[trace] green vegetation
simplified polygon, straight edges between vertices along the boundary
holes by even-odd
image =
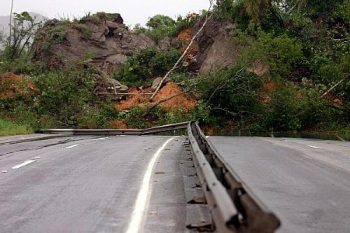
[[[146,25],[147,29],[139,25],[135,25],[134,31],[139,32],[145,33],[158,43],[158,42],[167,37],[174,37],[178,35],[182,30],[193,27],[200,17],[200,15],[195,14],[191,14],[185,17],[180,16],[175,20],[167,16],[161,15],[157,15],[149,19]]]
[[[66,128],[103,128],[108,127],[109,122],[116,118],[117,114],[113,107],[113,102],[108,100],[99,99],[93,94],[94,80],[93,71],[89,70],[84,71],[71,69],[67,70],[44,73],[36,76],[26,77],[32,82],[36,89],[35,92],[29,93],[25,95],[22,93],[0,98],[0,118],[7,119],[11,119],[15,122],[14,126],[19,125],[25,125],[28,129],[51,128],[61,127]],[[0,82],[0,89],[6,89],[6,82]],[[17,127],[21,129],[26,127]]]
[[[267,132],[272,131],[337,130],[349,128],[349,102],[350,32],[349,11],[343,10],[349,8],[349,1],[295,1],[278,1],[224,0],[214,11],[216,18],[223,20],[230,20],[238,25],[235,31],[235,39],[246,47],[242,53],[239,64],[202,78],[198,86],[198,91],[211,108],[211,112],[207,122],[217,124],[223,127],[229,121],[235,121],[235,129],[247,129],[252,132],[257,131]],[[265,72],[254,78],[252,67],[258,64]],[[269,86],[273,86],[269,89],[265,88]]]
[[[178,68],[171,78],[197,99],[198,103],[194,109],[188,110],[168,111],[159,106],[149,109],[150,105],[140,104],[126,111],[117,112],[114,107],[116,103],[96,96],[93,92],[96,82],[96,72],[77,63],[58,71],[45,71],[40,64],[31,61],[31,45],[25,42],[27,37],[19,38],[20,43],[7,43],[5,51],[0,53],[0,73],[11,71],[20,74],[24,74],[29,83],[33,83],[34,91],[24,94],[14,94],[0,98],[0,125],[4,132],[10,133],[8,129],[24,132],[43,127],[64,127],[97,128],[108,127],[111,121],[120,120],[132,128],[141,128],[155,125],[202,118],[207,124],[231,133],[237,130],[246,130],[252,133],[289,131],[293,132],[314,131],[340,132],[339,135],[349,135],[350,107],[350,0],[325,1],[307,0],[220,0],[214,8],[214,21],[230,21],[236,26],[231,36],[241,47],[237,63],[206,75],[195,75],[184,67]],[[126,63],[113,74],[114,78],[131,87],[148,87],[154,78],[163,76],[174,64],[181,55],[178,46],[169,51],[160,51],[155,48],[146,49],[129,57]],[[54,44],[66,42],[66,28],[74,28],[81,33],[82,38],[89,39],[92,33],[85,24],[97,24],[109,17],[118,18],[118,15],[99,13],[94,15],[89,14],[79,20],[62,20],[36,34],[36,39],[43,49],[47,49]],[[175,37],[184,29],[191,28],[200,19],[199,15],[194,14],[186,17],[180,17],[175,20],[167,16],[157,15],[149,19],[146,29],[137,25],[133,31],[147,34],[157,42],[167,37]],[[26,13],[17,16],[19,24],[14,26],[14,31],[31,20]],[[9,89],[8,83],[0,82],[0,94]],[[86,50],[85,58],[93,57],[92,53]],[[34,35],[31,29],[28,35]]]
[[[33,129],[29,126],[23,125],[19,125],[14,123],[10,121],[5,120],[0,118],[0,136],[5,136],[22,134],[26,134],[33,133]]]
[[[113,77],[118,80],[130,86],[137,86],[148,85],[152,83],[153,79],[164,75],[175,63],[181,54],[178,50],[162,51],[158,51],[154,48],[150,48],[141,51],[133,56],[130,57],[126,63],[122,66],[120,70],[115,73]]]
[[[31,16],[28,12],[23,12],[20,14],[14,13],[14,22],[12,26],[12,30],[11,37],[9,36],[6,38],[1,38],[0,42],[4,48],[4,50],[0,52],[0,73],[6,72],[10,70],[14,72],[21,73],[31,73],[41,69],[41,64],[31,61],[32,53],[31,49],[33,40],[35,36],[36,31],[42,27],[42,22],[37,22],[35,18]]]

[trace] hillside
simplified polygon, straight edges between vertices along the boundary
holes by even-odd
[[[138,27],[131,29],[125,26],[121,15],[100,13],[71,21],[50,20],[38,31],[25,59],[18,57],[10,67],[4,55],[1,71],[21,74],[24,80],[32,82],[35,90],[34,94],[24,96],[16,92],[9,97],[1,98],[2,118],[39,127],[69,127],[96,128],[111,127],[122,128],[145,127],[157,124],[175,122],[202,118],[207,125],[207,130],[231,134],[239,130],[254,134],[288,131],[346,132],[349,127],[350,105],[349,73],[350,65],[350,39],[349,0],[340,0],[318,5],[312,1],[299,2],[289,1],[282,6],[276,0],[259,6],[249,0],[234,1],[225,0],[219,2],[211,12],[205,12],[201,15],[193,14],[175,19],[165,16],[157,15],[150,19],[146,28]],[[160,81],[178,60],[184,51],[188,51],[179,64],[164,82]],[[2,92],[17,83],[2,83]],[[154,98],[149,98],[160,84],[162,88]],[[17,113],[24,110],[29,113],[22,119]]]

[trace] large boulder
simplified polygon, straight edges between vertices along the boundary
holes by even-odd
[[[128,56],[147,48],[156,46],[155,42],[149,37],[142,33],[135,33],[131,31],[123,24],[123,20],[119,14],[110,14],[98,13],[98,14],[85,17],[79,21],[70,22],[54,20],[48,21],[42,29],[38,33],[34,42],[34,59],[43,62],[49,68],[55,69],[70,65],[84,61],[89,60],[102,71],[110,75],[123,64],[126,62]]]
[[[243,46],[236,40],[234,39],[233,34],[235,26],[232,22],[226,21],[218,20],[214,18],[210,18],[207,23],[203,30],[199,35],[196,41],[198,48],[198,53],[195,58],[195,63],[191,64],[190,70],[198,71],[201,74],[206,74],[213,71],[219,70],[219,69],[228,65],[235,64],[237,63],[240,57]],[[194,28],[193,33],[197,32],[204,22],[204,18],[196,24]]]

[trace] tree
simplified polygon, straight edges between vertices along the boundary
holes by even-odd
[[[274,9],[278,8],[290,13],[292,11],[296,8],[299,8],[303,6],[306,6],[307,0],[244,0],[244,4],[245,10],[248,16],[252,18],[255,22],[259,22],[266,12],[270,11],[276,18],[280,20],[281,17],[279,16],[277,11]],[[217,3],[218,5],[223,4],[223,3],[228,0],[218,0]],[[227,1],[232,1],[234,2],[236,0],[229,0]],[[311,1],[313,0],[308,0]]]
[[[13,8],[13,0],[11,0],[11,4],[10,15],[10,26],[9,24],[10,28],[10,31],[9,36],[10,34],[9,38],[13,37],[12,36],[12,22]],[[11,44],[11,40],[9,40],[9,47]]]
[[[30,46],[37,30],[42,24],[42,22],[37,22],[35,17],[33,17],[27,12],[23,12],[20,14],[14,13],[14,18],[11,24],[11,31],[10,35],[8,39],[8,43],[5,49],[5,54],[10,60],[14,60],[22,55],[24,51],[29,51]]]
[[[176,22],[171,18],[167,16],[161,15],[157,15],[151,18],[150,18],[146,25],[151,28],[153,29],[166,28],[170,27],[175,25]]]

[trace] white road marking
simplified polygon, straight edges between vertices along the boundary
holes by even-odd
[[[13,166],[12,169],[18,169],[25,166],[30,164],[36,161],[37,160],[26,160],[26,161],[20,164]]]
[[[311,145],[307,145],[310,147],[316,149],[320,149],[320,147],[315,146]]]
[[[105,137],[101,138],[91,139],[94,141],[103,140],[108,139],[108,137]]]
[[[34,157],[34,159],[40,159],[42,157],[36,156],[38,157]]]
[[[137,197],[132,215],[126,233],[136,233],[140,232],[140,229],[143,223],[143,218],[148,207],[150,195],[151,181],[153,170],[156,163],[162,152],[171,140],[172,140],[176,137],[172,137],[165,142],[156,152],[153,156],[147,167],[147,169],[142,182],[141,187],[137,196]]]
[[[3,170],[2,173],[7,173],[7,170]]]
[[[78,144],[74,144],[76,145],[72,145],[65,148],[67,149],[70,149],[78,146]]]

